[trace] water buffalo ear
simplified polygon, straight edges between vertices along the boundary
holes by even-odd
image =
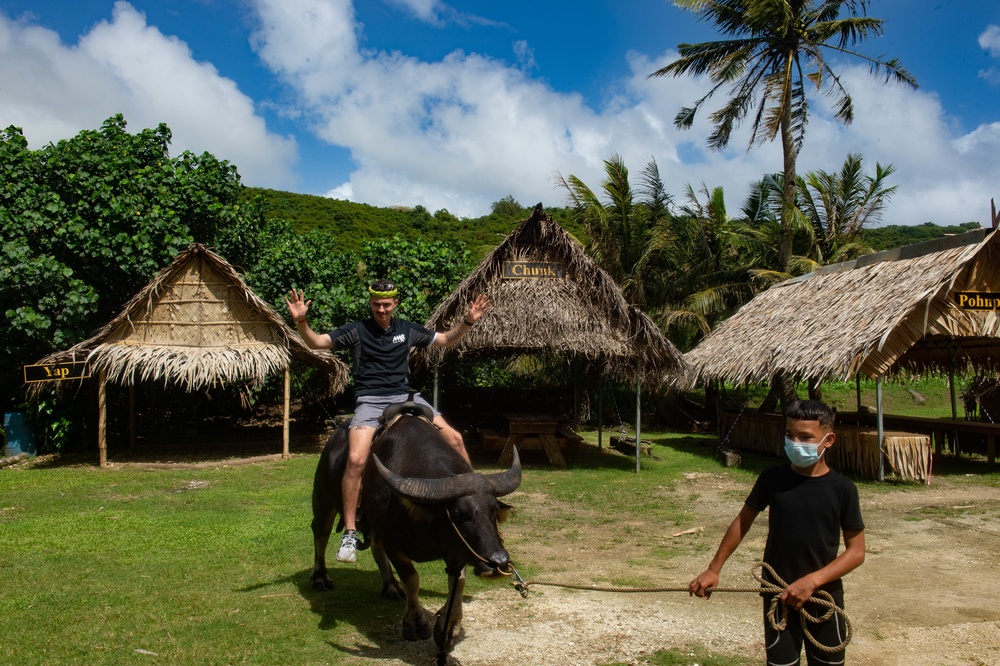
[[[498,523],[505,523],[515,512],[514,507],[498,500],[499,510],[497,520]]]

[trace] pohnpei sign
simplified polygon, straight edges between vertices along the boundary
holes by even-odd
[[[1000,293],[996,292],[954,292],[954,301],[959,308],[966,310],[993,311],[1000,310]]]

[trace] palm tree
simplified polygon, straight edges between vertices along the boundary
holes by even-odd
[[[874,176],[865,175],[862,166],[863,157],[859,154],[849,154],[838,174],[819,170],[809,173],[798,181],[798,208],[810,222],[814,231],[816,259],[819,263],[835,263],[852,259],[874,251],[863,241],[863,227],[879,220],[886,204],[896,192],[898,186],[886,187],[886,180],[895,170],[891,164],[884,167],[877,162]]]
[[[671,338],[683,348],[689,348],[733,312],[751,299],[759,291],[789,276],[767,268],[769,248],[767,235],[759,233],[746,219],[732,218],[727,213],[722,187],[710,190],[703,183],[700,192],[704,197],[704,204],[689,184],[686,189],[685,201],[673,218],[671,234],[655,233],[654,243],[668,238],[667,262],[673,269],[667,278],[665,302],[654,312],[664,329],[672,333]]]
[[[567,191],[569,203],[578,219],[589,235],[588,250],[597,264],[611,275],[631,304],[641,307],[646,306],[650,263],[656,251],[651,242],[653,229],[663,220],[669,219],[671,199],[662,183],[656,163],[651,160],[642,173],[640,181],[640,200],[629,181],[629,172],[622,158],[616,153],[604,162],[606,177],[601,186],[607,201],[603,201],[594,191],[574,175],[564,178],[556,173],[557,183]]]
[[[856,57],[869,64],[873,76],[884,72],[885,80],[916,87],[915,80],[896,59],[887,60],[858,53],[852,46],[883,33],[883,20],[866,16],[868,0],[675,0],[675,5],[698,13],[701,19],[713,22],[728,39],[712,42],[679,45],[680,58],[649,76],[708,75],[714,87],[691,107],[682,108],[673,121],[678,128],[689,129],[699,108],[724,85],[730,85],[728,102],[709,116],[715,128],[709,138],[709,148],[719,151],[728,145],[733,130],[752,112],[752,130],[748,148],[781,135],[783,154],[783,191],[778,252],[778,270],[786,270],[792,251],[792,217],[795,209],[797,152],[801,147],[808,118],[807,81],[816,91],[823,90],[835,100],[835,116],[846,125],[853,121],[853,100],[823,56],[825,51]],[[845,9],[848,17],[838,18]]]

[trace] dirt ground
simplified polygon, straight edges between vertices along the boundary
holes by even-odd
[[[1000,491],[966,483],[960,478],[939,477],[928,487],[904,487],[861,494],[866,525],[867,560],[845,580],[847,609],[855,632],[848,652],[848,663],[888,666],[1000,665]],[[563,664],[638,663],[658,649],[699,646],[713,653],[763,659],[760,600],[753,594],[720,592],[707,601],[679,593],[626,594],[534,587],[525,601],[502,584],[471,597],[466,606],[464,639],[454,649],[452,662],[465,666],[511,664],[522,666]],[[527,539],[530,516],[506,532],[510,548],[521,561],[550,563],[553,573],[544,580],[585,584],[623,579],[653,580],[656,586],[684,585],[707,564],[723,532],[740,505],[744,489],[720,474],[692,474],[671,491],[682,498],[697,497],[691,509],[702,531],[676,537],[656,525],[633,525],[634,549],[627,542],[609,544],[607,530],[579,531],[564,543]],[[762,552],[767,517],[761,516],[723,573],[722,586],[751,586],[750,569]],[[535,516],[561,511],[564,507],[546,505],[541,497],[513,496],[511,501]],[[642,556],[643,551],[681,541],[666,560]]]

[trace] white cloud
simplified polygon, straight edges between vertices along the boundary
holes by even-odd
[[[437,24],[441,21],[439,15],[442,8],[442,3],[437,0],[387,0],[391,3],[404,9],[420,20],[433,24]]]
[[[736,212],[753,181],[782,169],[781,145],[775,141],[747,150],[748,127],[739,129],[726,152],[708,152],[705,147],[711,126],[707,115],[725,102],[724,90],[706,106],[690,131],[678,131],[673,124],[674,114],[709,90],[704,79],[646,79],[676,55],[669,52],[654,60],[630,53],[631,73],[598,109],[588,105],[581,95],[556,91],[516,64],[456,50],[438,62],[425,62],[401,53],[362,51],[357,47],[358,26],[349,0],[254,0],[263,26],[255,38],[263,61],[298,91],[303,112],[314,120],[314,133],[330,144],[347,148],[356,166],[346,183],[332,184],[328,194],[378,205],[420,204],[433,211],[444,207],[463,217],[487,213],[489,204],[511,193],[524,205],[561,205],[564,193],[554,189],[553,173],[574,174],[596,189],[603,179],[603,159],[620,153],[635,174],[654,157],[670,191],[680,197],[686,185],[724,186],[731,212]],[[833,119],[826,97],[816,96],[798,169],[838,170],[849,151],[862,153],[870,171],[877,162],[894,164],[897,170],[890,182],[900,187],[884,218],[885,223],[957,223],[979,218],[995,181],[995,134],[985,128],[955,141],[951,121],[935,94],[882,85],[866,76],[867,70],[847,68],[842,74],[856,104],[856,121],[848,128]],[[514,55],[530,53],[531,44],[521,43]]]
[[[254,109],[253,101],[239,90],[233,81],[221,76],[213,65],[194,61],[190,49],[176,38],[163,35],[126,1],[115,3],[110,20],[98,23],[74,45],[64,45],[55,32],[32,24],[28,19],[13,21],[0,13],[0,57],[5,65],[0,70],[0,115],[5,123],[21,127],[33,148],[74,135],[86,128],[97,128],[109,116],[122,112],[133,131],[166,122],[173,134],[172,151],[210,152],[237,165],[245,182],[290,186],[294,183],[292,168],[298,154],[294,140],[270,133]]]
[[[992,57],[1000,57],[1000,26],[991,24],[979,35],[978,42],[981,48],[988,51]]]

